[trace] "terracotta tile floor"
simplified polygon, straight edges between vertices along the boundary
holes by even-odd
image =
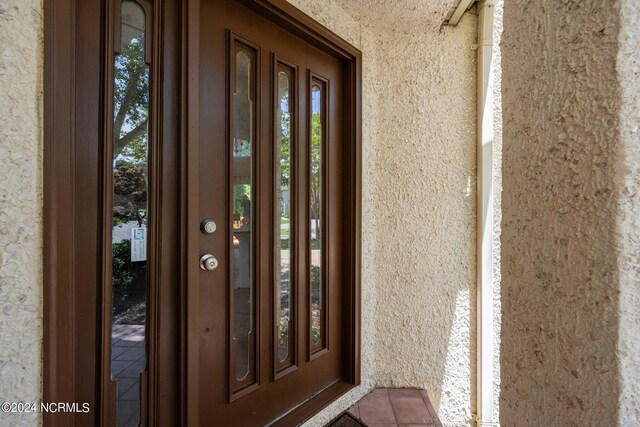
[[[138,426],[140,403],[139,398],[139,375],[144,370],[145,364],[144,331],[144,325],[114,325],[112,329],[112,376],[117,381],[118,397],[118,420],[117,425],[121,427]]]
[[[382,388],[373,390],[347,411],[370,427],[413,427],[422,426],[443,427],[430,401],[426,391],[417,389],[393,389]]]

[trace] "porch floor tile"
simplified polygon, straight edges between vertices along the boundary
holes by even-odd
[[[349,413],[360,420],[369,427],[416,427],[420,426],[443,427],[433,407],[425,390],[411,389],[379,388],[372,391],[347,410]]]
[[[118,400],[117,407],[117,427],[123,427],[138,426],[140,414],[140,374],[145,368],[144,325],[114,325],[112,331],[112,371],[113,379],[117,381]]]

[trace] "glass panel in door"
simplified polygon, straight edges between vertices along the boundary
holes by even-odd
[[[324,203],[323,197],[324,185],[324,161],[323,157],[326,119],[325,111],[326,95],[326,82],[317,79],[312,76],[311,83],[309,129],[309,148],[310,152],[309,165],[309,247],[310,271],[309,275],[310,285],[310,343],[311,355],[327,347],[326,346],[327,323],[325,274],[324,267]]]
[[[149,135],[148,131],[149,115],[149,66],[145,61],[145,11],[137,2],[124,0],[121,9],[121,41],[120,52],[115,58],[112,182],[112,323],[111,378],[117,385],[117,426],[137,425],[140,420],[140,374],[145,368],[145,327],[147,300],[148,197]]]
[[[276,342],[275,346],[276,372],[281,371],[295,363],[294,351],[296,339],[295,318],[295,296],[293,258],[295,246],[295,222],[293,216],[294,172],[293,158],[294,148],[293,117],[295,94],[293,88],[295,73],[294,69],[277,61],[276,70],[276,87],[274,135],[275,171],[274,205],[275,229],[274,265],[275,275],[274,287],[275,291],[275,318]]]
[[[231,391],[236,392],[254,383],[256,379],[256,313],[255,270],[255,165],[255,138],[256,54],[254,49],[237,41],[233,45],[234,51],[232,57],[233,92],[232,97],[232,158],[231,165],[232,173],[231,230],[232,250],[231,257],[232,263],[231,280],[232,317],[231,328],[232,332]]]

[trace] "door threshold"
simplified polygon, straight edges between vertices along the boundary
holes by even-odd
[[[340,378],[317,393],[299,404],[278,418],[266,424],[266,426],[283,427],[295,425],[296,426],[300,425],[319,412],[348,391],[355,387],[355,385],[342,378]]]

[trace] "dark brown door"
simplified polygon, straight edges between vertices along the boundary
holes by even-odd
[[[188,262],[201,263],[198,273],[189,279],[187,313],[193,354],[188,357],[189,393],[197,394],[200,425],[258,426],[270,423],[342,379],[348,353],[343,352],[343,247],[342,236],[343,188],[342,153],[343,131],[343,64],[234,0],[202,2],[195,24],[199,29],[196,50],[189,51],[189,67],[197,69],[197,90],[189,90],[190,118],[197,134],[187,166],[190,178],[197,179],[197,196],[191,195],[190,213],[191,247],[197,247],[198,257]]]
[[[109,426],[116,423],[167,426],[257,426],[267,424],[290,426],[303,422],[360,381],[360,286],[361,112],[361,53],[283,0],[83,0],[45,0],[45,144],[44,400],[48,402],[87,402],[89,413],[44,413],[45,425]],[[130,291],[124,265],[140,273],[133,278],[144,291],[144,319],[124,338],[119,323],[114,326],[117,287]],[[143,245],[124,244],[135,236]],[[135,413],[127,418],[124,405]],[[137,185],[122,185],[127,178]]]

